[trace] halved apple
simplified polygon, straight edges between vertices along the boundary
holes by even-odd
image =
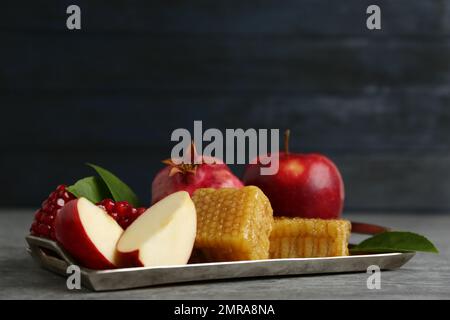
[[[84,198],[79,198],[66,204],[57,215],[55,223],[55,233],[57,241],[61,244],[66,251],[70,254],[83,266],[93,269],[110,269],[117,267],[117,256],[116,245],[123,232],[123,230],[117,222],[102,209],[98,207],[88,200]]]
[[[195,241],[197,221],[195,206],[188,193],[184,191],[180,191],[172,194],[162,199],[151,207],[131,224],[125,231],[117,244],[117,248],[119,256],[120,265],[124,267],[141,266],[156,266],[179,265],[186,264],[190,257]]]

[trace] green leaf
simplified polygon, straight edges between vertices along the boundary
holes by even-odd
[[[384,232],[376,235],[361,242],[361,243],[350,249],[351,253],[358,253],[365,252],[370,253],[393,252],[417,251],[434,253],[438,253],[438,250],[428,239],[421,235],[410,232],[391,231],[393,232]]]
[[[109,190],[103,181],[103,180],[98,177],[88,177],[78,181],[73,185],[68,187],[67,190],[73,194],[78,198],[83,197],[89,200],[94,203],[97,203],[106,198],[111,198],[111,194]]]
[[[116,176],[109,171],[103,168],[96,165],[90,164],[88,163],[87,165],[93,168],[101,177],[108,188],[112,196],[115,201],[126,201],[135,207],[139,206],[138,198],[131,188],[123,182]]]

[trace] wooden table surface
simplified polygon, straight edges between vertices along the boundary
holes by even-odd
[[[368,290],[366,284],[368,275],[364,273],[259,279],[195,283],[161,286],[152,288],[113,292],[94,293],[85,289],[70,291],[66,288],[64,279],[38,267],[26,251],[25,236],[32,218],[32,210],[1,210],[0,215],[0,289],[0,299],[259,299],[409,299],[450,299],[450,249],[449,245],[450,215],[440,214],[420,214],[377,213],[361,215],[349,214],[345,217],[354,220],[382,224],[401,230],[415,231],[428,236],[440,250],[440,254],[418,254],[400,270],[381,272],[381,290]]]

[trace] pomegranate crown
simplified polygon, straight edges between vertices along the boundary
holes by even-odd
[[[203,158],[197,154],[196,147],[194,141],[192,141],[188,150],[187,151],[187,157],[184,158],[190,159],[188,163],[185,163],[183,158],[181,163],[177,164],[173,162],[171,158],[161,161],[172,168],[169,171],[169,175],[170,177],[178,173],[186,174],[189,173],[195,174],[198,166],[203,163]]]

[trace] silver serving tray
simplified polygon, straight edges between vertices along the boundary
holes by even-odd
[[[195,281],[207,281],[223,279],[228,279],[281,276],[285,276],[358,272],[366,272],[369,265],[377,265],[383,270],[391,270],[399,268],[409,261],[415,255],[414,251],[409,253],[391,253],[347,256],[343,257],[309,258],[281,259],[247,261],[191,264],[178,266],[130,268],[103,270],[93,270],[81,267],[81,282],[84,287],[97,291],[119,290]],[[28,251],[39,264],[46,269],[66,277],[66,270],[69,265],[76,265],[72,258],[54,241],[33,236],[26,236],[29,247]]]

